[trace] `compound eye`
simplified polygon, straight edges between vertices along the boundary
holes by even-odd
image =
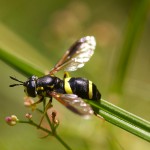
[[[25,83],[24,81],[24,85],[25,89],[24,87],[24,91],[28,96],[32,97],[36,97],[37,95],[36,86],[37,82],[36,84],[37,78],[36,76],[32,76],[29,78],[28,79]]]
[[[36,81],[35,80],[31,80],[29,83],[28,88],[27,86],[27,91],[28,95],[32,97],[36,97]]]

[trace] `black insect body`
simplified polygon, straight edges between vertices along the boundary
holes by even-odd
[[[84,78],[72,78],[74,77],[70,78],[70,79],[67,84],[70,86],[69,89],[71,88],[71,92],[70,95],[71,93],[75,94],[84,99],[95,100],[100,100],[101,96],[95,84],[94,84],[90,81]],[[69,93],[68,91],[68,87],[64,90]],[[67,82],[63,83],[66,84],[66,83]]]
[[[88,116],[92,114],[97,114],[96,110],[93,111],[92,107],[83,100],[84,99],[93,100],[99,102],[100,102],[101,96],[101,95],[97,88],[95,84],[91,81],[87,79],[79,77],[70,77],[68,73],[69,72],[65,72],[63,80],[53,75],[60,70],[63,69],[66,71],[74,71],[84,66],[85,63],[90,59],[94,52],[96,44],[95,39],[93,36],[87,36],[82,38],[72,45],[70,49],[69,49],[55,66],[50,72],[49,74],[39,78],[33,75],[25,82],[20,81],[17,79],[13,77],[10,78],[14,80],[20,82],[20,84],[14,84],[10,85],[11,87],[19,85],[23,85],[24,86],[24,90],[27,96],[31,97],[35,97],[39,96],[41,97],[39,101],[36,102],[32,105],[42,102],[45,97],[49,97],[50,99],[49,103],[51,103],[53,97],[64,105],[69,109],[77,114],[84,116]]]

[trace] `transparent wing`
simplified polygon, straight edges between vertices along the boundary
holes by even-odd
[[[58,62],[50,72],[50,74],[53,74],[58,71],[62,69],[64,69],[66,71],[74,71],[78,69],[79,68],[83,67],[86,62],[89,61],[89,60],[93,54],[95,49],[96,43],[95,38],[92,36],[87,36],[85,37],[84,37],[77,41],[71,46],[69,50],[67,50],[63,57]]]
[[[77,114],[85,117],[86,118],[87,118],[94,113],[90,105],[84,102],[81,98],[74,94],[62,94],[54,92],[51,92],[50,95],[60,102],[62,104],[68,108],[68,109]]]

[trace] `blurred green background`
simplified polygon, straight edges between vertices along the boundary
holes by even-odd
[[[4,49],[14,54],[18,57],[27,61],[33,64],[45,73],[52,68],[58,60],[74,41],[84,36],[89,35],[95,36],[97,43],[96,51],[93,57],[83,68],[71,73],[72,76],[78,76],[85,77],[93,81],[100,90],[102,94],[102,98],[107,100],[122,108],[147,120],[150,120],[150,63],[150,48],[149,44],[150,34],[150,13],[148,0],[139,1],[119,0],[92,0],[94,1],[86,0],[81,1],[61,0],[52,1],[46,0],[41,1],[39,0],[8,0],[4,1],[0,0],[0,48]],[[60,125],[58,129],[58,134],[72,149],[85,150],[118,150],[122,149],[135,150],[148,150],[150,145],[145,141],[113,125],[94,117],[88,120],[86,120],[72,113],[53,99],[54,109],[58,111],[58,117],[60,121]],[[8,115],[15,114],[18,118],[25,119],[24,114],[31,111],[23,106],[23,97],[25,96],[22,87],[9,88],[9,84],[13,82],[9,79],[9,75],[15,76],[19,79],[25,81],[27,78],[0,60],[0,81],[1,85],[0,96],[0,149],[3,150],[27,150],[31,149],[42,150],[52,149],[61,150],[65,148],[53,137],[41,139],[44,134],[32,127],[24,124],[19,124],[13,127],[8,126],[3,119]],[[63,76],[63,70],[58,74],[58,78]],[[36,117],[40,118],[39,114],[34,113]]]

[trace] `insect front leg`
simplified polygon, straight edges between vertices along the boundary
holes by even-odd
[[[40,96],[40,99],[36,102],[35,102],[32,104],[31,105],[32,110],[35,110],[36,109],[36,105],[40,103],[44,100],[44,96]]]

